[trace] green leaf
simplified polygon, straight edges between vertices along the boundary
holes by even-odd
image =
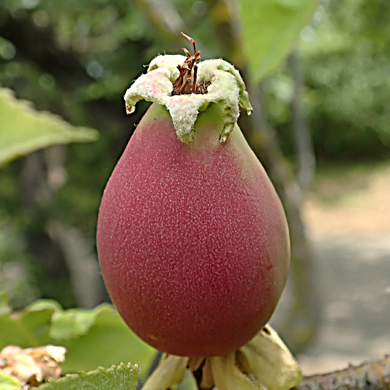
[[[21,383],[15,378],[11,376],[6,375],[0,372],[0,389],[3,390],[20,390],[22,387],[22,383]]]
[[[39,299],[29,305],[25,308],[25,311],[35,311],[50,310],[54,312],[62,309],[61,305],[56,301],[55,300],[47,299]]]
[[[86,333],[75,338],[59,341],[61,345],[67,348],[66,360],[62,365],[64,372],[75,372],[81,369],[86,370],[90,370],[100,366],[108,366],[122,362],[128,362],[137,363],[145,374],[157,351],[145,343],[134,334],[128,327],[123,320],[112,306],[104,303],[95,309],[96,318],[93,324]]]
[[[25,310],[18,313],[14,313],[8,316],[0,316],[0,349],[1,349],[8,345],[16,345],[25,348],[46,345],[53,342],[48,336],[53,310],[49,310],[33,311]]]
[[[0,316],[0,350],[8,345],[16,345],[24,348],[41,346],[49,344],[63,346],[67,349],[66,360],[62,365],[63,373],[76,372],[81,370],[88,371],[100,366],[108,366],[122,362],[128,362],[137,363],[142,369],[145,374],[152,361],[156,351],[137,337],[127,326],[117,312],[111,305],[103,304],[91,310],[77,309],[63,310],[57,302],[49,300],[38,300],[19,313]]]
[[[115,390],[135,390],[138,382],[139,371],[138,366],[129,364],[126,365],[122,363],[123,364],[106,369],[100,368],[96,370],[78,374],[70,374],[65,377],[52,381],[39,387],[40,390],[77,390],[84,389]]]
[[[47,112],[39,112],[33,109],[28,102],[17,100],[13,95],[12,91],[0,87],[0,166],[18,157],[48,146],[73,142],[87,142],[96,140],[99,137],[97,131],[88,128],[80,127],[74,127],[57,116]]]
[[[240,11],[244,48],[247,56],[252,77],[254,82],[258,82],[271,73],[287,56],[298,40],[302,28],[310,22],[310,19],[318,5],[319,0],[240,0]]]
[[[11,309],[9,305],[8,296],[6,292],[0,290],[0,316],[9,314],[11,311]]]
[[[53,314],[52,321],[52,325],[50,331],[50,335],[53,339],[60,340],[68,340],[79,336],[87,333],[91,326],[93,325],[100,310],[96,310],[72,309],[65,311],[58,311]]]

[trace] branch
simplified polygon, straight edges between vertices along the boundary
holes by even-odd
[[[262,99],[260,87],[253,86],[249,92],[253,109],[253,114],[242,118],[244,132],[251,146],[266,169],[283,203],[289,226],[291,242],[291,254],[292,262],[291,273],[293,285],[293,304],[279,329],[286,342],[295,354],[304,350],[306,346],[312,342],[319,327],[321,316],[321,308],[315,269],[314,256],[311,245],[307,237],[305,226],[301,209],[301,192],[294,175],[280,149],[275,130],[269,126],[262,111]],[[249,74],[245,78],[249,80]]]
[[[143,10],[148,16],[155,26],[163,30],[164,32],[169,34],[173,38],[177,39],[178,34],[185,29],[185,24],[183,20],[170,1],[164,0],[137,0],[137,1]]]
[[[196,25],[196,21],[192,18],[186,17],[186,15],[181,16],[171,1],[165,0],[136,0],[137,5],[145,14],[162,40],[167,51],[171,50],[175,51],[183,45],[183,41],[178,38],[181,32],[188,32],[192,30],[194,25]],[[192,31],[190,36],[193,37],[195,41],[200,41]],[[202,58],[205,53],[205,49],[202,49]]]
[[[305,376],[299,384],[290,390],[386,390],[390,389],[390,355],[386,355],[383,359],[375,360],[367,362],[354,366],[351,365],[345,369],[326,373],[309,376]],[[150,377],[160,362],[162,354],[158,351],[146,377]],[[136,390],[141,390],[143,384],[141,380]]]
[[[386,355],[383,359],[366,362],[358,366],[350,366],[345,369],[329,373],[305,377],[299,385],[293,389],[298,390],[382,390],[390,389],[390,355]]]
[[[207,4],[209,9],[209,17],[216,27],[216,33],[219,41],[218,43],[223,58],[232,63],[240,69],[244,69],[246,60],[240,40],[240,27],[238,21],[237,15],[239,15],[238,2],[234,0],[207,0]]]
[[[242,50],[240,26],[238,18],[237,3],[230,0],[208,0],[208,4],[211,11],[217,7],[224,10],[231,17],[222,20],[215,18],[214,22],[221,40],[221,44],[228,59],[233,58],[243,75],[246,83],[253,109],[252,116],[240,116],[240,126],[243,130],[248,141],[267,171],[283,203],[289,224],[292,250],[292,277],[294,292],[294,302],[288,313],[284,322],[279,328],[281,333],[289,346],[295,353],[299,353],[314,339],[320,323],[321,309],[319,295],[315,275],[314,255],[306,233],[301,207],[302,196],[300,187],[280,148],[275,130],[268,124],[263,109],[261,87],[253,83],[247,70],[246,59]]]
[[[71,282],[76,301],[78,306],[84,308],[93,308],[100,303],[103,293],[103,284],[100,276],[99,269],[98,260],[93,252],[93,245],[85,238],[80,230],[75,228],[71,228],[66,226],[58,220],[53,219],[48,222],[47,227],[51,239],[57,242],[62,251],[68,269]]]
[[[315,173],[315,158],[310,131],[308,126],[307,119],[302,106],[302,90],[304,82],[298,56],[296,51],[293,51],[289,57],[287,62],[293,82],[294,88],[294,94],[292,103],[293,119],[293,129],[298,159],[297,179],[301,192],[302,197],[310,187]]]

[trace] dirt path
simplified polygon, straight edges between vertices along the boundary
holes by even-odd
[[[383,357],[384,353],[390,353],[390,164],[372,169],[351,169],[342,173],[325,175],[317,182],[305,208],[305,214],[318,265],[318,281],[321,294],[324,317],[318,340],[300,360],[304,373],[322,372],[346,367],[348,363],[358,363],[368,359]]]
[[[390,234],[390,164],[370,168],[366,167],[347,168],[333,174],[321,175],[307,201],[305,209],[305,216],[309,229],[310,234],[312,238],[337,237],[347,236],[352,237],[363,237],[367,235]]]

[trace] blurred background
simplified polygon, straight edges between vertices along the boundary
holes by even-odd
[[[56,113],[73,125],[99,129],[100,139],[94,143],[53,146],[25,156],[1,168],[0,179],[0,289],[7,291],[12,305],[17,311],[38,298],[53,298],[67,308],[76,306],[90,308],[109,299],[102,283],[95,248],[95,228],[101,194],[113,168],[148,104],[141,101],[132,117],[126,117],[122,96],[130,84],[157,53],[182,53],[182,47],[193,48],[179,33],[183,31],[195,39],[203,59],[222,57],[238,67],[246,80],[255,112],[249,119],[243,113],[240,124],[250,143],[267,170],[284,203],[291,230],[293,267],[290,280],[274,320],[276,327],[299,357],[306,372],[337,368],[390,352],[390,110],[390,1],[326,0],[320,2],[313,16],[301,31],[293,51],[282,64],[258,84],[251,77],[242,44],[240,20],[235,3],[219,0],[70,0],[63,2],[44,0],[3,0],[0,5],[0,86],[12,89],[18,98],[32,101],[37,109]]]

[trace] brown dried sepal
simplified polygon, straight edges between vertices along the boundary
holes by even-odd
[[[198,69],[197,62],[199,62],[201,58],[201,51],[196,51],[196,44],[194,40],[190,37],[182,32],[180,33],[190,41],[193,45],[194,54],[191,54],[187,49],[183,48],[184,53],[187,55],[187,59],[185,60],[183,65],[178,65],[179,75],[177,79],[172,83],[173,85],[172,95],[195,94],[206,94],[208,86],[212,83],[202,81],[197,83],[197,71]]]

